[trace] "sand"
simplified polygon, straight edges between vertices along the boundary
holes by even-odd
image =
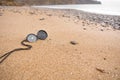
[[[62,11],[61,10],[41,9],[33,9],[29,7],[4,7],[6,8],[1,7],[0,10],[1,15],[0,18],[0,56],[7,52],[8,52],[16,48],[23,47],[20,43],[23,39],[24,40],[29,33],[33,33],[36,34],[39,30],[43,30],[47,31],[49,37],[45,40],[38,40],[37,42],[31,43],[26,43],[33,46],[34,47],[30,50],[22,51],[15,52],[10,55],[1,65],[0,63],[0,80],[120,80],[120,32],[119,30],[115,30],[110,27],[103,27],[99,24],[93,22],[90,24],[84,24],[86,25],[82,24],[87,22],[83,20],[79,20],[74,16],[72,15],[68,17],[65,17],[66,14]],[[74,45],[70,43],[72,41],[78,43]]]

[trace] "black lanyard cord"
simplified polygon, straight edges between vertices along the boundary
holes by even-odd
[[[18,48],[8,52],[1,56],[0,57],[1,61],[0,59],[0,64],[6,59],[7,59],[8,56],[12,53],[16,51],[25,50],[29,50],[33,47],[32,46],[24,43],[25,42],[27,42],[27,40],[24,40],[20,43],[24,46],[26,46],[26,48]]]

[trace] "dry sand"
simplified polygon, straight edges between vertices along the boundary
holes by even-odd
[[[0,80],[120,80],[120,31],[118,30],[114,30],[109,27],[103,28],[105,27],[100,26],[100,24],[85,24],[83,27],[83,23],[87,23],[83,20],[77,20],[75,16],[66,17],[62,15],[65,13],[60,10],[40,9],[41,10],[32,9],[28,7],[10,7],[2,8],[1,6],[0,11],[1,14],[0,19],[0,56],[7,52],[16,48],[23,47],[20,43],[29,33],[35,33],[36,35],[37,31],[38,31],[42,29],[47,31],[49,36],[46,40],[38,40],[37,42],[33,43],[27,43],[32,45],[34,47],[30,50],[26,51],[21,51],[15,52],[8,57],[1,65],[0,63]],[[79,44],[73,45],[70,42],[70,41],[74,41],[78,43]]]

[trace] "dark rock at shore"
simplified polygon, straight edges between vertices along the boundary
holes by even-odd
[[[72,10],[63,10],[66,12],[64,13],[68,15],[69,14],[75,16],[80,20],[80,19],[85,21],[88,20],[90,21],[88,22],[91,22],[92,24],[92,22],[101,24],[102,27],[105,27],[112,26],[113,29],[120,30],[120,16],[111,15],[107,15],[92,13],[86,12],[78,10],[74,10],[70,9]],[[82,24],[84,25],[84,21]]]
[[[105,22],[102,22],[101,25],[102,27],[106,27],[106,26]]]
[[[82,14],[84,15],[83,18],[85,18],[93,22],[96,22],[101,24],[101,26],[106,27],[109,25],[113,27],[115,29],[120,30],[120,20],[119,22],[120,16],[104,15],[100,14],[87,13]]]

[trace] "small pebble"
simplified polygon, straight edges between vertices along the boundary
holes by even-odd
[[[51,40],[50,38],[49,40]]]
[[[79,44],[75,41],[71,41],[69,42],[73,45]]]
[[[45,18],[40,18],[40,20],[45,20]]]
[[[78,51],[76,48],[75,51]]]
[[[82,52],[79,53],[82,54]]]
[[[52,14],[47,14],[48,16],[52,16]]]
[[[101,24],[102,27],[106,27],[106,25],[104,22],[102,23]]]
[[[106,60],[106,58],[102,58],[105,60]]]
[[[105,70],[98,68],[96,68],[96,70],[102,73],[105,73]]]
[[[102,29],[100,29],[100,31],[105,31]]]
[[[118,68],[115,68],[116,71]]]
[[[33,15],[34,14],[36,13],[34,12],[29,12],[29,14]]]
[[[83,28],[83,30],[86,30],[86,28]]]

